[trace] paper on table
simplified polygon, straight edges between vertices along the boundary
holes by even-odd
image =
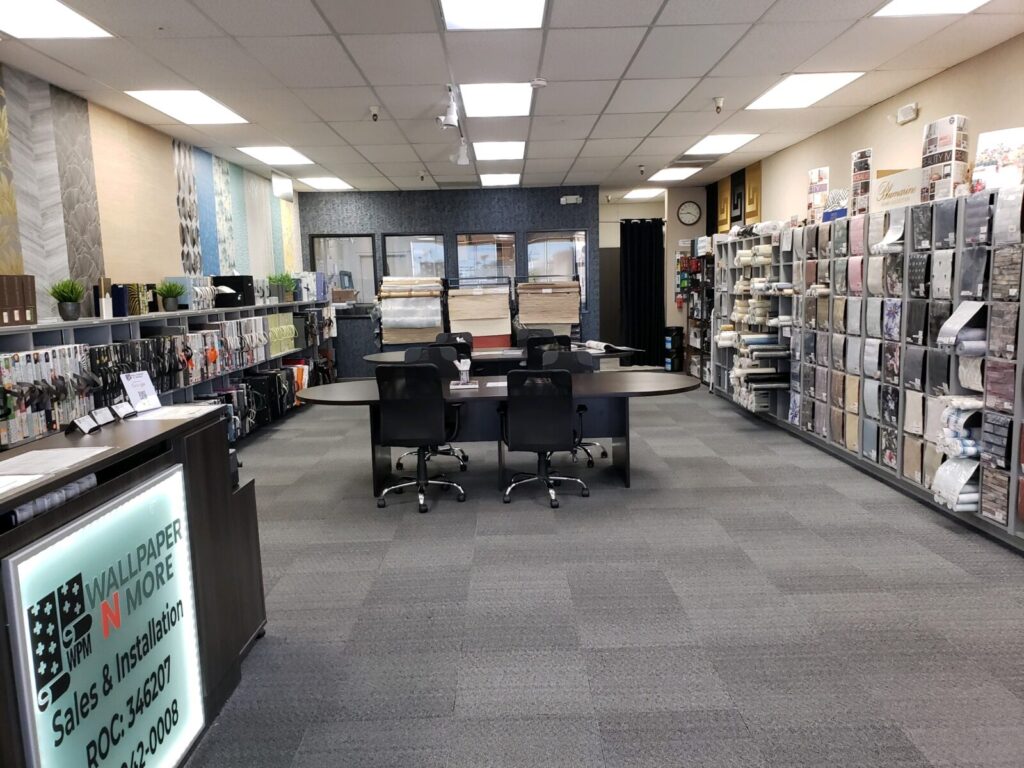
[[[7,476],[33,474],[40,475],[55,474],[111,449],[105,446],[103,447],[89,447],[46,449],[31,451],[0,462],[0,475]]]
[[[487,388],[502,388],[507,387],[507,381],[497,381],[495,382],[489,382],[486,384]]]
[[[138,421],[153,420],[183,420],[197,417],[208,413],[210,409],[218,407],[218,405],[173,405],[162,407],[158,409],[139,414],[134,420]]]
[[[464,390],[479,389],[479,381],[470,381],[466,383],[453,382],[449,384],[450,390]]]
[[[18,488],[41,479],[43,475],[37,474],[32,475],[14,475],[0,476],[0,495],[8,493]]]

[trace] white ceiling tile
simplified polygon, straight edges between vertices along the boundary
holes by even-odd
[[[592,132],[591,137],[596,139],[611,138],[644,137],[666,116],[662,111],[652,113],[614,114],[607,114],[600,117]]]
[[[571,172],[564,181],[564,185],[568,186],[583,185],[590,185],[599,184],[608,176],[607,172],[580,171],[576,172]]]
[[[287,4],[275,0],[192,0],[195,4],[229,34],[236,37],[257,36],[306,35],[323,35],[331,32],[310,0],[288,0]],[[177,2],[176,8],[186,4]]]
[[[508,160],[504,161],[479,161],[475,164],[480,173],[521,173],[524,166],[524,161],[520,160]]]
[[[389,85],[443,84],[449,80],[449,74],[440,34],[375,34],[371,35],[347,35],[342,38],[347,48],[370,82],[376,86]]]
[[[804,21],[827,20],[855,20],[871,14],[883,4],[883,0],[846,0],[826,2],[822,0],[778,0],[764,16],[764,21]]]
[[[466,133],[471,141],[523,141],[527,139],[530,127],[530,117],[512,117],[510,118],[470,118],[466,120]]]
[[[295,149],[316,162],[327,167],[348,165],[355,166],[365,165],[366,169],[372,167],[364,162],[364,158],[353,147],[327,145],[329,146],[295,145]]]
[[[449,143],[427,144],[414,144],[413,149],[420,160],[426,163],[448,161],[449,157],[457,151],[458,145],[454,141]]]
[[[292,87],[339,87],[364,85],[364,80],[350,59],[334,36],[297,36],[285,37],[240,38],[239,42],[274,75],[283,83]]]
[[[381,165],[381,163],[420,163],[419,159],[411,146],[407,144],[386,144],[382,145],[360,145],[355,148],[370,161],[377,165],[380,170],[387,175],[391,175]]]
[[[156,125],[169,124],[171,120],[168,116],[117,90],[102,87],[94,83],[91,90],[76,91],[78,95],[89,101],[117,112],[138,122],[149,125]]]
[[[622,80],[606,112],[627,114],[637,112],[666,112],[672,110],[691,90],[698,82],[698,78],[675,78],[669,79]]]
[[[117,38],[99,38],[74,40],[33,40],[28,43],[30,47],[64,64],[80,71],[102,84],[118,90],[175,89],[192,87],[188,81],[148,55],[130,41]]]
[[[592,157],[579,157],[572,166],[572,172],[585,171],[603,171],[610,172],[619,166],[621,162],[621,155],[614,156]]]
[[[527,187],[557,187],[562,186],[562,181],[564,177],[564,173],[527,173],[523,175],[521,185]]]
[[[760,76],[767,74],[781,75],[791,71],[819,49],[833,40],[851,26],[853,21],[793,22],[756,25],[712,70],[711,75],[726,77]]]
[[[295,94],[321,118],[328,121],[352,121],[369,119],[369,107],[380,104],[369,87],[353,87],[351,88],[307,88],[295,89]],[[381,120],[386,119],[387,114],[381,114]]]
[[[695,134],[695,136],[685,136],[648,138],[634,150],[636,154],[652,155],[674,157],[684,152],[703,137]]]
[[[775,75],[766,75],[739,77],[706,77],[699,82],[678,107],[677,111],[715,111],[714,97],[725,97],[724,112],[743,108],[778,82],[779,78]]]
[[[548,140],[581,139],[588,136],[597,119],[597,115],[572,115],[570,116],[537,116],[532,118],[530,138],[531,142],[535,140]]]
[[[744,24],[656,27],[650,33],[629,69],[627,76],[632,79],[658,78],[697,77],[704,75],[739,39],[750,26]]]
[[[146,50],[163,63],[191,81],[202,91],[236,87],[243,88],[269,88],[280,87],[281,83],[261,64],[233,40],[225,38],[214,43],[203,39],[155,39],[146,43]]]
[[[580,157],[623,157],[631,153],[639,143],[639,138],[619,138],[617,139],[591,139],[586,142],[580,153]]]
[[[201,147],[211,142],[210,137],[193,127],[179,124],[167,124],[163,125],[152,125],[151,127],[158,131],[174,138],[190,144],[197,147]]]
[[[980,7],[975,13],[979,15],[992,14],[1024,14],[1024,0],[990,0],[986,4]]]
[[[213,154],[221,158],[229,161],[243,167],[252,167],[255,165],[259,165],[252,157],[240,152],[232,145],[211,140],[201,146]]]
[[[537,76],[543,35],[542,30],[503,30],[499,31],[462,31],[446,33],[445,39],[449,60],[456,81],[462,83],[500,82],[526,82]]]
[[[438,186],[430,175],[426,175],[423,180],[417,175],[408,177],[390,176],[390,180],[401,190],[436,190]]]
[[[446,85],[429,85],[397,86],[379,86],[375,89],[383,105],[395,120],[433,120],[439,115],[444,114],[448,104],[449,97]]]
[[[763,134],[749,143],[743,146],[744,151],[758,152],[760,151],[777,152],[801,141],[812,135],[809,131],[800,133],[775,133]]]
[[[799,72],[868,71],[891,59],[894,51],[904,50],[929,37],[951,23],[956,18],[949,16],[925,16],[910,18],[870,18],[861,21],[820,50],[797,68]]]
[[[882,65],[882,69],[892,69],[943,68],[951,66],[983,52],[1015,36],[1024,32],[1024,13],[1015,15],[1005,14],[971,14],[959,20],[931,37],[888,60]]]
[[[428,144],[446,142],[457,143],[459,137],[458,130],[450,128],[442,131],[435,119],[422,120],[397,120],[398,126],[405,135],[409,142],[416,144]]]
[[[321,164],[328,168],[335,174],[354,185],[350,179],[354,178],[369,179],[383,176],[372,164],[363,161],[362,155],[358,155],[361,162],[332,162],[325,160],[321,161]]]
[[[714,24],[756,22],[775,0],[730,0],[726,2],[719,0],[669,0],[658,19],[658,25]]]
[[[871,106],[899,93],[904,90],[933,76],[942,70],[937,68],[887,71],[875,70],[864,75],[835,93],[816,103],[815,106]]]
[[[619,79],[645,33],[645,28],[629,27],[614,29],[565,29],[549,30],[547,37],[541,75],[551,80],[596,80]]]
[[[766,133],[778,130],[778,132],[798,130],[797,125],[808,109],[797,110],[738,110],[716,127],[713,133],[718,134],[753,133]],[[787,124],[786,128],[779,127]]]
[[[642,179],[639,174],[638,169],[638,165],[644,165],[648,174],[653,174],[654,169],[660,169],[672,161],[679,153],[674,151],[670,152],[646,153],[638,151],[626,158],[622,166],[632,168],[638,181]]]
[[[442,162],[426,163],[427,168],[435,178],[435,180],[463,180],[466,176],[475,178],[477,174],[474,165],[460,166],[456,165],[447,160]]]
[[[301,145],[318,146],[344,145],[345,141],[324,122],[317,121],[304,123],[261,123],[284,143],[293,146]]]
[[[11,40],[0,40],[0,61],[27,72],[70,91],[79,91],[93,89],[100,87],[93,79],[72,68],[60,63],[20,42]]]
[[[556,28],[605,27],[646,26],[650,24],[661,5],[662,0],[633,0],[627,3],[620,0],[549,0],[552,8],[550,26]]]
[[[364,0],[326,0],[319,3],[323,12],[339,34],[432,32],[439,28],[439,13],[435,5],[427,0],[375,0],[368,2]]]
[[[345,180],[359,191],[378,192],[385,192],[396,191],[397,187],[384,177],[362,178],[355,177]]]
[[[240,124],[238,125],[205,125],[200,129],[218,144],[228,144],[235,147],[246,146],[271,146],[279,144],[280,140],[270,131],[261,125],[253,124]],[[253,158],[249,158],[249,162],[253,162]]]
[[[543,158],[539,159],[535,158],[527,159],[525,163],[525,171],[527,174],[532,173],[560,173],[563,175],[573,166],[574,158],[570,157],[568,158]]]
[[[585,142],[581,139],[576,140],[546,141],[530,140],[527,145],[527,158],[575,158]]]
[[[223,35],[222,30],[207,19],[203,14],[187,3],[172,3],[165,0],[63,0],[64,4],[71,7],[113,34],[125,38],[182,37],[217,37]]]
[[[718,115],[713,110],[702,112],[675,112],[668,115],[650,134],[654,137],[670,137],[704,135],[711,132],[727,118],[732,112],[724,112]]]
[[[300,122],[312,122],[318,120],[318,115],[312,110],[291,90],[282,88],[272,89],[257,89],[251,90],[233,88],[208,91],[208,95],[220,102],[251,122],[273,122],[277,123]]]
[[[424,164],[420,162],[408,162],[395,160],[376,163],[376,166],[380,172],[389,177],[400,176],[409,177],[420,174],[426,170]]]
[[[352,145],[383,145],[404,143],[405,139],[399,130],[397,124],[393,121],[381,119],[378,123],[367,119],[361,121],[345,122],[331,122],[329,126]]]
[[[597,114],[603,111],[616,85],[614,79],[604,81],[583,81],[549,82],[547,86],[536,92],[533,115],[546,115]]]

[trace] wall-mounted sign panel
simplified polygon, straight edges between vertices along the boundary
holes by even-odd
[[[179,763],[205,725],[190,547],[182,468],[179,464],[4,560],[3,574],[28,764],[40,768],[171,768]]]

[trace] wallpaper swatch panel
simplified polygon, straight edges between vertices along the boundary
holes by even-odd
[[[267,191],[271,225],[272,244],[273,262],[272,273],[281,273],[284,269],[284,255],[282,237],[282,224],[281,209],[278,198],[273,193],[272,185],[269,185]]]
[[[16,197],[13,179],[13,167],[11,153],[7,103],[4,91],[0,87],[0,274],[22,274],[23,264],[18,223]]]
[[[214,156],[212,160],[212,167],[216,214],[216,232],[219,256],[219,262],[216,268],[208,263],[204,263],[204,273],[209,274],[231,274],[235,268],[236,258],[236,245],[231,176],[231,164],[224,159]]]
[[[249,239],[247,202],[244,173],[243,168],[228,162],[231,202],[235,245],[233,269],[240,274],[253,274],[250,270]],[[230,270],[226,269],[222,260],[222,273],[229,274]]]
[[[302,271],[302,254],[299,223],[298,203],[283,200],[279,200],[282,224],[282,244],[285,270],[291,272]]]
[[[181,247],[181,261],[184,274],[189,275],[201,274],[202,268],[202,259],[199,226],[199,218],[196,185],[196,176],[193,158],[193,147],[174,139],[171,146],[174,156],[177,187],[176,201],[178,214],[178,224]]]
[[[202,262],[202,275],[220,275],[220,263],[218,229],[218,215],[213,166],[213,156],[204,150],[193,147],[192,151],[195,176],[195,186],[197,201],[199,234]]]
[[[271,193],[269,189],[270,181],[247,171],[244,174],[244,188],[248,233],[248,255],[249,259],[246,270],[242,270],[243,274],[251,274],[257,277],[264,277],[272,273],[274,264],[273,253],[272,219],[270,207]]]

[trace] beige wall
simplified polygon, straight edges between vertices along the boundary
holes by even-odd
[[[181,274],[182,268],[176,197],[177,183],[170,137],[90,102],[89,115],[102,236],[105,273],[115,282],[160,282],[164,277]]]
[[[686,326],[686,309],[677,309],[675,302],[675,280],[676,252],[679,248],[679,240],[683,239],[689,241],[703,235],[706,230],[706,194],[704,188],[668,188],[665,217],[666,215],[665,306],[666,326]],[[695,201],[702,209],[702,218],[696,225],[686,226],[680,223],[677,216],[678,207],[685,201]]]
[[[1024,36],[1019,36],[941,73],[841,123],[762,161],[763,216],[765,220],[787,219],[794,213],[803,218],[806,208],[806,170],[829,165],[831,187],[836,188],[850,187],[850,152],[866,147],[873,148],[873,169],[920,167],[922,132],[925,124],[950,114],[964,114],[968,119],[968,130],[971,141],[970,158],[973,163],[977,136],[981,132],[1024,125]],[[896,108],[917,101],[921,117],[907,125],[897,126],[894,120]]]
[[[602,201],[599,206],[599,248],[618,248],[620,244],[619,231],[619,223],[621,219],[634,218],[665,218],[665,204],[664,199],[658,199],[650,202],[609,204]]]

